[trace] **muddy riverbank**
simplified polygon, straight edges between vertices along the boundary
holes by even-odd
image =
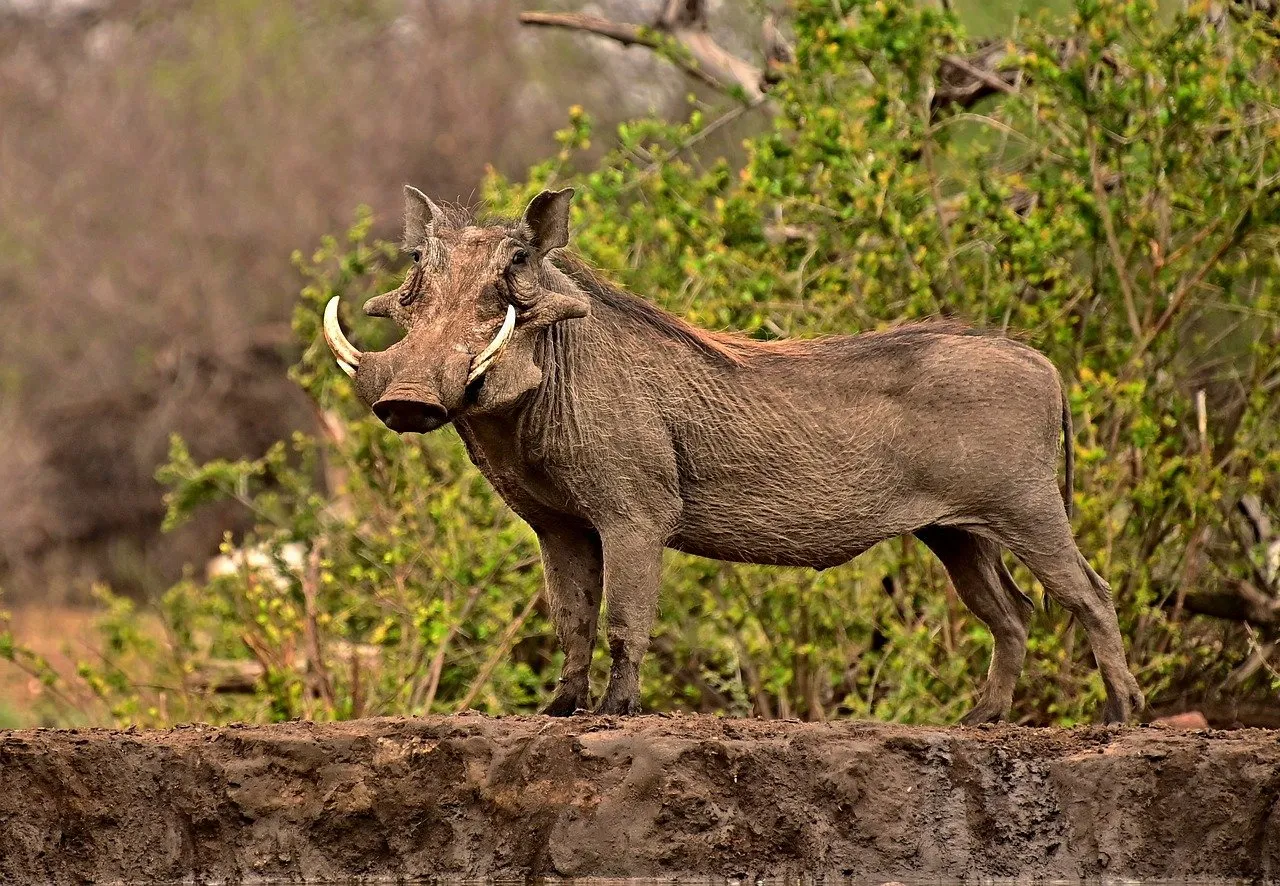
[[[544,719],[468,717],[222,728],[192,727],[163,732],[37,731],[0,733],[0,882],[215,881],[364,878],[577,876],[745,877],[822,874],[858,880],[1013,877],[1175,879],[1280,877],[1280,731],[1180,732],[1148,728],[1058,730],[910,728],[866,723],[808,724],[678,717]]]

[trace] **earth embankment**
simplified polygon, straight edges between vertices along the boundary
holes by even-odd
[[[863,723],[812,724],[672,716],[554,719],[462,717],[136,732],[48,730],[0,733],[0,882],[222,882],[449,877],[772,877],[822,874],[860,881],[1001,878],[1266,879],[1280,876],[1280,733],[1262,730],[1183,732],[1146,728],[1069,730],[925,728]]]

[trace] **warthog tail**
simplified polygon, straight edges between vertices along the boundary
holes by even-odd
[[[1062,396],[1062,417],[1061,421],[1064,441],[1065,475],[1065,484],[1062,493],[1063,502],[1068,519],[1072,516],[1073,510],[1074,441],[1073,426],[1069,402],[1065,389]]]

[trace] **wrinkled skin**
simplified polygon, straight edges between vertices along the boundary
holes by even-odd
[[[629,715],[639,708],[639,669],[656,615],[663,548],[731,561],[825,569],[845,562],[883,540],[912,533],[938,555],[965,604],[992,630],[995,642],[987,681],[969,724],[1006,717],[1024,660],[1032,605],[1002,564],[1001,549],[1011,550],[1084,627],[1107,689],[1105,720],[1123,722],[1142,706],[1142,694],[1128,668],[1109,587],[1076,548],[1056,472],[1060,437],[1071,432],[1057,371],[1042,355],[1020,344],[945,324],[918,325],[872,334],[770,344],[699,330],[606,283],[567,253],[569,190],[539,194],[519,222],[482,225],[442,210],[417,191],[406,189],[406,245],[417,261],[401,288],[367,302],[367,313],[393,318],[407,334],[387,351],[361,355],[355,377],[358,393],[388,426],[399,431],[430,431],[452,420],[483,475],[540,538],[547,593],[566,663],[548,714],[565,715],[590,706],[588,675],[603,600],[612,668],[598,712]],[[501,324],[508,303],[516,307],[515,331],[484,374],[467,384],[469,370]]]

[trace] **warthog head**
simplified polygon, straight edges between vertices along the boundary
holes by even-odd
[[[367,315],[390,318],[406,331],[402,340],[382,352],[361,352],[347,340],[338,323],[336,296],[326,307],[323,333],[341,368],[354,379],[358,395],[389,428],[398,432],[431,432],[465,413],[501,410],[541,383],[542,372],[535,360],[539,332],[558,322],[588,315],[589,298],[548,260],[548,254],[568,244],[568,210],[573,190],[545,191],[533,198],[519,222],[482,225],[460,224],[417,189],[406,186],[404,247],[415,263],[400,288],[369,300],[364,307]]]

